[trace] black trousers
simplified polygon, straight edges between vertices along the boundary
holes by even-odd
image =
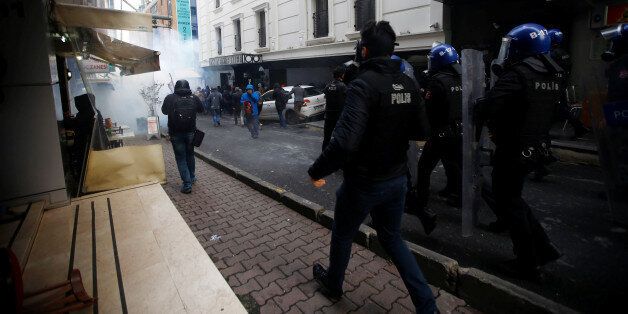
[[[322,146],[322,150],[325,150],[331,139],[332,134],[335,127],[340,117],[340,112],[331,112],[327,111],[325,114],[324,127],[324,137]]]
[[[522,197],[524,183],[531,166],[524,163],[519,156],[520,152],[516,150],[504,152],[498,146],[495,156],[492,177],[492,192],[494,199],[493,208],[498,218],[506,222],[509,228],[515,254],[522,263],[531,266],[539,265],[539,260],[548,248],[550,241],[547,235],[530,208]]]
[[[431,174],[439,161],[442,161],[445,171],[447,179],[447,183],[446,190],[457,195],[461,195],[462,185],[461,187],[462,164],[462,143],[460,137],[431,137],[425,144],[418,162],[417,175],[417,199],[419,208],[426,208],[429,198],[429,191]]]

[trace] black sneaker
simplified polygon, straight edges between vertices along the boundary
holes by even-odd
[[[428,209],[426,208],[425,208],[418,212],[418,217],[421,223],[424,230],[425,234],[429,236],[433,231],[436,227],[437,223],[437,215]]]
[[[547,243],[547,245],[543,248],[539,250],[539,254],[538,261],[539,266],[543,266],[547,264],[555,261],[562,257],[564,255],[551,243]]]
[[[331,299],[336,300],[340,299],[344,291],[335,289],[331,289],[328,284],[327,270],[320,264],[316,263],[313,267],[313,276],[316,281],[321,285],[321,292],[327,297]]]
[[[508,232],[509,230],[508,226],[504,223],[499,221],[489,223],[486,227],[482,228],[492,233],[499,234],[503,234]]]
[[[518,259],[514,259],[503,262],[498,265],[498,268],[507,275],[515,278],[533,281],[541,281],[541,274],[538,267],[533,265],[529,265],[522,262]]]
[[[180,191],[182,192],[180,193],[189,194],[192,192],[192,188],[190,187],[182,187]]]

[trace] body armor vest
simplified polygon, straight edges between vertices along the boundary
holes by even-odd
[[[539,72],[534,70],[523,62],[514,66],[513,69],[522,79],[525,83],[524,99],[522,103],[527,105],[521,124],[519,135],[521,144],[526,145],[536,145],[549,139],[549,131],[552,125],[556,106],[560,97],[560,83],[556,74]]]
[[[363,138],[360,151],[364,152],[359,165],[353,165],[358,168],[368,169],[374,177],[384,175],[386,171],[390,171],[390,165],[396,164],[406,168],[408,141],[423,138],[426,132],[425,128],[427,124],[423,107],[416,84],[407,76],[401,73],[383,74],[373,71],[368,71],[361,74],[357,79],[365,81],[369,87],[377,90],[378,99],[376,104],[369,108],[370,115],[369,124]]]

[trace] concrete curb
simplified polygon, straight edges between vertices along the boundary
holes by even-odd
[[[412,243],[406,241],[406,244],[416,259],[428,282],[445,290],[461,298],[473,307],[486,313],[576,313],[576,311],[492,275],[476,269],[460,267],[457,261]],[[322,206],[276,186],[206,153],[199,151],[194,151],[197,157],[251,187],[255,190],[276,200],[306,217],[330,229],[332,228],[334,217],[334,212],[330,210],[325,210]],[[388,258],[384,249],[379,242],[376,231],[367,225],[362,224],[354,241],[383,257]]]

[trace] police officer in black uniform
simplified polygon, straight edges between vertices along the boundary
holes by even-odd
[[[323,151],[329,143],[333,130],[334,129],[342,111],[345,102],[346,92],[346,86],[343,82],[344,70],[345,72],[344,66],[338,66],[333,72],[334,79],[325,87],[324,92],[326,100],[326,104],[324,128],[324,137],[322,147]]]
[[[400,228],[407,188],[407,153],[409,140],[417,140],[424,137],[427,123],[416,85],[412,79],[400,72],[400,61],[391,59],[396,39],[394,31],[387,21],[381,21],[376,24],[370,21],[361,32],[362,48],[361,53],[365,61],[361,63],[359,76],[348,85],[345,107],[335,128],[329,144],[308,171],[314,185],[320,188],[324,183],[324,177],[338,170],[343,169],[344,180],[337,192],[328,271],[318,263],[313,266],[313,277],[321,284],[326,295],[335,298],[341,297],[345,271],[350,258],[352,241],[364,219],[370,214],[380,242],[396,266],[407,288],[418,313],[434,313],[436,309],[433,295],[415,260],[401,237]]]
[[[557,259],[562,255],[551,243],[547,235],[530,208],[522,198],[522,191],[526,176],[537,164],[547,158],[549,153],[549,133],[556,104],[560,94],[558,75],[562,70],[548,55],[550,48],[550,38],[547,30],[540,25],[529,23],[514,27],[502,41],[502,46],[494,70],[499,77],[494,86],[478,105],[479,111],[477,115],[487,124],[496,147],[493,163],[492,184],[492,191],[495,202],[494,210],[498,218],[509,228],[516,258],[502,265],[504,269],[516,276],[530,279],[537,278],[539,267]]]
[[[462,160],[462,140],[461,136],[462,128],[462,103],[461,72],[458,55],[453,46],[447,44],[437,43],[432,48],[428,56],[428,75],[424,95],[427,113],[431,129],[431,136],[426,142],[419,160],[417,175],[417,196],[418,202],[417,213],[424,216],[429,197],[430,177],[439,160],[443,163],[447,179],[447,185],[444,190],[439,192],[440,196],[447,198],[452,205],[460,207]]]
[[[590,131],[580,120],[578,116],[574,116],[570,111],[571,108],[569,104],[565,92],[568,86],[568,79],[571,69],[571,57],[568,51],[563,48],[562,45],[564,35],[560,29],[550,29],[548,32],[550,36],[552,46],[550,54],[551,58],[563,69],[563,73],[560,78],[560,84],[561,92],[559,108],[560,117],[567,121],[574,128],[574,138],[580,138]]]

